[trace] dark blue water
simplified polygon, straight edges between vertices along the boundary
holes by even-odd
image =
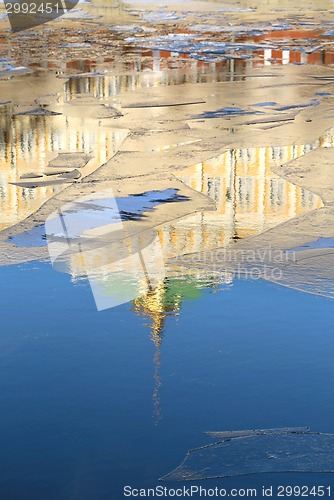
[[[311,430],[334,432],[334,399],[332,393],[334,374],[333,302],[329,299],[303,294],[265,282],[240,280],[227,287],[202,289],[200,294],[186,292],[178,307],[170,286],[168,307],[160,333],[152,334],[152,319],[140,313],[132,303],[98,313],[88,286],[85,282],[73,285],[70,276],[54,272],[49,264],[35,265],[0,267],[1,291],[0,381],[1,407],[1,424],[0,429],[1,455],[0,498],[8,500],[91,500],[122,499],[124,485],[143,488],[159,485],[158,478],[179,465],[188,450],[213,441],[201,432],[241,429],[310,425]],[[334,474],[290,474],[286,473],[248,476],[197,482],[206,487],[247,488],[274,485],[334,485]],[[167,487],[183,486],[175,483],[162,483]],[[159,393],[152,399],[155,387]]]

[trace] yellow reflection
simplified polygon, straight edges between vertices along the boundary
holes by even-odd
[[[155,352],[153,360],[154,366],[154,387],[152,399],[153,399],[153,410],[155,423],[158,423],[162,418],[160,403],[160,395],[159,390],[161,385],[161,381],[159,373],[161,348],[160,348],[163,338],[163,331],[166,318],[170,313],[177,314],[180,308],[180,298],[177,294],[170,298],[167,297],[168,291],[168,283],[163,280],[153,289],[137,298],[133,302],[133,311],[142,316],[149,318],[150,324],[149,326],[151,334],[151,338],[155,345]]]
[[[310,151],[315,145],[246,148],[230,150],[216,158],[192,166],[177,174],[178,178],[193,189],[207,195],[215,201],[217,210],[196,213],[159,228],[159,236],[166,258],[228,245],[234,240],[258,234],[299,215],[324,206],[319,196],[289,182],[274,173],[272,167],[285,163]],[[319,142],[326,147],[333,144],[333,135],[329,131]]]
[[[64,188],[64,185],[55,185],[35,188],[19,187],[9,183],[18,182],[23,174],[32,173],[42,174],[46,169],[49,161],[56,156],[58,152],[89,152],[94,157],[85,167],[80,170],[83,175],[91,173],[113,155],[124,138],[125,131],[119,130],[114,130],[105,126],[97,120],[84,117],[66,117],[61,115],[44,117],[40,116],[17,116],[10,119],[10,108],[7,113],[0,113],[0,145],[2,153],[0,159],[0,205],[1,215],[0,230],[10,226],[20,221],[36,211],[45,201]],[[52,175],[46,179],[52,180]]]

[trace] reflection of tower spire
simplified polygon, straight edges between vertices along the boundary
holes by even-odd
[[[154,288],[150,288],[146,294],[135,299],[133,309],[138,314],[148,317],[152,320],[150,327],[151,339],[154,343],[156,348],[153,360],[154,364],[154,381],[153,402],[155,423],[157,424],[162,418],[160,404],[160,398],[159,391],[161,384],[159,373],[161,348],[163,337],[164,326],[165,320],[169,313],[179,311],[179,297],[173,297],[173,300],[168,300],[168,280],[165,279]]]
[[[153,360],[154,364],[154,379],[153,404],[153,409],[155,422],[156,426],[162,418],[160,402],[160,396],[159,389],[160,391],[161,382],[159,374],[159,370],[161,362],[160,361],[160,346],[156,345],[155,355]]]

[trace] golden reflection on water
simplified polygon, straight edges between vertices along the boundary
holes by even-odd
[[[165,322],[169,314],[175,314],[179,310],[181,297],[178,293],[172,293],[169,297],[168,290],[169,290],[168,281],[162,280],[157,287],[133,301],[133,311],[141,316],[147,317],[150,320],[148,326],[151,333],[151,339],[155,346],[155,353],[153,358],[154,370],[154,386],[152,400],[153,398],[153,413],[156,424],[162,419],[160,399],[160,393],[161,381],[159,371],[161,364],[160,358],[161,352],[161,346],[163,339],[163,334]]]
[[[163,257],[165,263],[172,257],[218,247],[227,246],[236,239],[253,236],[297,216],[319,208],[323,205],[320,197],[283,179],[272,172],[272,167],[301,156],[317,146],[333,147],[333,134],[330,130],[316,145],[247,148],[230,150],[216,158],[195,165],[176,174],[185,183],[194,189],[209,196],[215,200],[217,209],[193,214],[160,226],[157,230]],[[133,311],[147,318],[152,339],[158,348],[161,342],[166,319],[169,315],[178,314],[183,297],[196,299],[203,284],[201,275],[184,276],[184,281],[166,278],[160,262],[154,267],[161,272],[157,282],[152,287],[145,275],[139,274],[131,259],[115,259],[110,264],[106,264],[105,254],[109,256],[110,249],[99,251],[75,254],[71,258],[70,269],[74,279],[85,274],[94,274],[94,280],[105,284],[115,279],[129,281],[138,279],[137,287],[138,293],[133,303]],[[219,281],[229,285],[233,280],[229,274],[223,277],[210,279],[204,286],[211,286]],[[145,245],[144,237],[139,235],[137,239],[143,238],[143,249]],[[155,250],[150,254],[154,261]],[[117,296],[117,286],[113,291]]]
[[[207,195],[216,202],[216,210],[196,213],[161,226],[157,230],[164,260],[185,254],[225,246],[237,239],[253,236],[295,217],[321,207],[322,203],[320,197],[287,181],[272,172],[272,168],[305,154],[316,147],[334,147],[333,130],[330,130],[314,144],[273,147],[246,148],[229,150],[218,157],[176,172],[178,178],[193,189]],[[94,152],[92,171],[106,161],[115,151],[123,133],[103,126],[95,119],[59,116],[49,117],[17,117],[10,120],[7,114],[0,114],[0,144],[5,154],[0,158],[0,205],[2,216],[1,228],[9,226],[33,212],[59,188],[53,186],[34,189],[21,188],[7,184],[19,180],[20,175],[31,171],[43,172],[47,165],[48,152]],[[146,319],[155,351],[153,357],[154,369],[153,410],[156,423],[162,418],[159,393],[161,382],[159,374],[161,347],[166,322],[169,316],[179,314],[183,300],[195,300],[201,295],[201,288],[214,286],[222,282],[229,286],[233,283],[233,275],[207,277],[203,283],[201,273],[174,278],[162,276],[151,287],[144,273],[138,273],[138,260],[115,260],[107,265],[103,249],[99,248],[97,252],[74,254],[70,257],[69,268],[74,279],[92,274],[100,290],[110,297],[120,295],[120,287],[111,285],[116,274],[120,277],[119,282],[137,279],[138,296],[133,300],[132,311]],[[92,94],[92,87],[85,90]],[[81,92],[86,89],[76,88]]]
[[[310,151],[315,145],[302,145],[300,146],[262,147],[230,150],[216,158],[195,165],[182,171],[177,171],[177,177],[193,189],[211,197],[216,202],[216,210],[195,213],[168,223],[157,228],[158,237],[165,263],[173,257],[229,245],[237,239],[249,237],[259,234],[288,220],[323,206],[321,197],[285,180],[272,172],[271,167],[298,157]],[[115,259],[110,264],[100,247],[98,251],[76,254],[71,257],[70,269],[74,278],[83,275],[83,270],[89,271],[98,279],[100,269],[105,283],[108,275],[123,275],[132,279],[137,274],[132,262],[126,259]],[[164,308],[156,298],[162,294],[154,294],[143,281],[142,286],[138,284],[139,295],[148,297],[145,305],[146,311],[152,311],[152,315]],[[333,135],[329,132],[320,140],[320,145],[328,147],[333,143]],[[145,233],[137,235],[145,248]],[[125,245],[130,244],[124,239]],[[152,335],[155,335],[153,326]]]
[[[168,224],[158,229],[159,237],[165,259],[180,255],[228,245],[234,240],[258,234],[287,220],[323,206],[320,197],[285,180],[272,172],[272,167],[304,155],[316,146],[325,147],[334,147],[333,130],[328,130],[315,145],[247,148],[231,150],[209,161],[197,164],[183,171],[177,177],[193,189],[209,196],[216,202],[216,211],[197,213]],[[206,277],[206,282],[200,282],[204,278],[199,274],[186,274],[178,279],[166,278],[155,290],[151,290],[133,301],[133,310],[148,319],[152,339],[156,347],[156,352],[153,360],[155,367],[154,376],[153,407],[155,420],[158,424],[162,417],[159,392],[161,382],[159,374],[161,346],[166,318],[170,315],[179,315],[182,300],[193,300],[199,297],[201,286],[213,288],[217,284],[223,282],[229,287],[233,282],[233,276],[227,273],[221,277]]]
[[[85,175],[95,170],[116,152],[119,145],[124,138],[124,130],[114,130],[110,127],[103,126],[103,122],[87,117],[59,116],[21,116],[11,117],[11,110],[8,106],[7,112],[0,113],[0,147],[1,151],[0,164],[0,205],[1,215],[0,230],[9,227],[25,218],[36,211],[41,205],[59,191],[64,189],[64,185],[57,185],[38,187],[33,189],[11,185],[10,182],[19,182],[21,175],[33,172],[41,174],[46,170],[49,161],[56,156],[58,152],[91,152],[93,158],[86,167],[79,170]]]
[[[292,218],[323,206],[320,197],[285,180],[272,172],[271,168],[275,165],[283,164],[306,153],[312,149],[313,145],[303,145],[299,146],[263,147],[230,150],[216,158],[195,165],[177,174],[178,178],[195,190],[207,195],[216,202],[216,211],[199,212],[167,225],[159,229],[159,236],[166,258],[228,245],[234,240],[259,234]],[[327,135],[327,142],[331,136]]]

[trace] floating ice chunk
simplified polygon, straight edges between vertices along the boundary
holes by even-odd
[[[155,32],[157,28],[141,26],[130,24],[132,25],[118,25],[112,26],[109,28],[111,31],[115,31],[121,33],[128,33],[126,32],[133,33],[134,33]]]
[[[228,26],[230,25],[225,26],[212,24],[196,24],[190,26],[190,29],[197,32],[218,33],[234,32],[239,33],[247,33],[253,36],[260,36],[264,34],[264,29],[256,28],[253,26],[240,25]]]
[[[99,15],[95,15],[91,14],[80,8],[76,8],[78,9],[72,9],[64,14],[58,18],[58,21],[62,19],[97,19],[103,17]]]
[[[239,7],[237,6],[227,5],[221,9],[217,10],[217,12],[255,12],[256,10],[256,8]]]
[[[308,429],[299,431],[298,428],[294,430],[288,429],[277,429],[257,431],[240,431],[216,434],[223,436],[222,441],[194,449],[189,451],[180,466],[170,473],[162,477],[161,480],[171,480],[175,481],[198,480],[253,474],[295,472],[303,472],[334,473],[334,435],[309,432]],[[257,432],[257,434],[241,434],[244,432]]]

